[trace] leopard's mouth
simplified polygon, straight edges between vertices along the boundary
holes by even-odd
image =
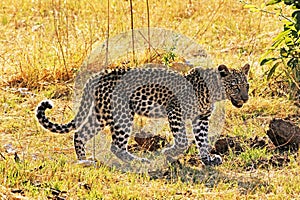
[[[244,102],[245,101],[239,100],[241,101],[237,101],[231,97],[231,102],[235,107],[240,108],[243,106]]]

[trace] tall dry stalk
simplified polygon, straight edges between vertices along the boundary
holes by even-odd
[[[68,56],[68,49],[67,47],[65,51],[63,47],[63,42],[62,40],[60,23],[64,22],[63,21],[62,16],[63,18],[61,11],[62,13],[61,5],[62,7],[61,1],[57,2],[59,3],[58,8],[59,8],[58,12],[55,8],[55,4],[53,0],[52,2],[53,14],[53,21],[55,36],[57,40],[59,47],[60,55],[58,52],[57,55],[59,58],[61,54],[61,58],[58,59],[63,61],[63,65],[68,79],[70,78],[69,71],[67,67],[67,63],[66,56]],[[65,16],[66,20],[66,33],[67,37],[65,38],[68,38],[68,15]],[[68,42],[68,39],[67,40]]]
[[[131,20],[131,24],[132,38],[132,50],[133,62],[135,62],[135,54],[134,39],[134,26],[133,13],[133,9],[132,0],[130,0],[130,8]]]
[[[106,58],[105,65],[107,68],[108,64],[108,57],[109,53],[108,55],[109,47],[109,38],[110,34],[109,36],[110,28],[110,0],[108,0],[107,3],[107,25],[106,40]]]

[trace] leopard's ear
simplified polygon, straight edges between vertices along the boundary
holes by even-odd
[[[227,66],[223,65],[219,65],[218,70],[221,76],[221,77],[225,77],[229,74],[229,70],[228,70]]]
[[[249,64],[245,64],[243,68],[242,66],[242,72],[246,75],[248,75],[250,69],[250,65]]]

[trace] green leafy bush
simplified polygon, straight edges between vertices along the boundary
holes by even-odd
[[[265,10],[261,7],[259,8],[252,5],[245,5],[252,11],[257,11],[270,13],[278,15],[282,19],[284,19],[284,26],[282,31],[275,37],[272,45],[262,57],[261,65],[271,65],[270,69],[266,73],[268,80],[271,80],[275,74],[281,75],[288,84],[290,89],[289,91],[290,97],[295,98],[299,98],[300,92],[300,9],[300,1],[294,0],[271,0],[265,5],[266,7],[271,6],[278,4],[274,12],[270,12]],[[288,17],[282,11],[283,7],[290,7],[291,13]]]

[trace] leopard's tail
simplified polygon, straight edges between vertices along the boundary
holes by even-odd
[[[67,133],[71,131],[72,130],[76,129],[76,125],[74,120],[66,124],[59,124],[51,122],[47,117],[46,118],[45,112],[47,109],[51,109],[53,108],[53,104],[52,101],[48,100],[44,100],[37,106],[36,113],[36,117],[42,127],[55,133]]]
[[[102,77],[103,73],[102,72],[95,75],[88,80],[85,86],[83,91],[83,95],[81,99],[79,110],[73,120],[66,124],[60,124],[54,123],[49,120],[45,114],[46,109],[52,109],[53,107],[53,103],[49,100],[44,100],[37,106],[36,113],[36,117],[42,127],[52,132],[57,133],[67,133],[78,128],[84,123],[86,119],[90,114],[93,109],[93,102],[94,100],[93,89],[98,82]]]

